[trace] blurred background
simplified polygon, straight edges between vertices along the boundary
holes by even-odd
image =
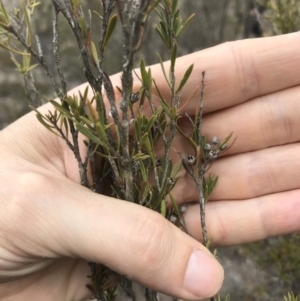
[[[196,12],[196,17],[191,23],[188,30],[181,36],[179,43],[179,54],[184,55],[228,41],[250,38],[257,38],[296,31],[300,29],[300,0],[263,0],[258,2],[253,0],[180,0],[181,14],[185,18]],[[218,249],[219,259],[225,269],[225,281],[221,293],[223,297],[229,293],[232,300],[246,301],[257,300],[282,300],[289,290],[300,294],[300,233],[294,235],[270,239],[257,243],[229,248]],[[28,104],[24,90],[24,83],[23,76],[16,71],[8,52],[0,48],[0,130],[30,110]],[[65,21],[60,19],[60,34],[61,64],[66,76],[69,90],[85,81],[82,65],[74,38]],[[36,9],[33,23],[42,45],[44,55],[50,67],[53,66],[52,49],[52,13],[51,1],[44,1]],[[157,63],[157,53],[164,54],[165,50],[163,44],[156,35],[152,25],[156,18],[153,14],[147,27],[143,45],[137,57],[137,66],[140,57],[144,57],[147,64]],[[111,38],[105,56],[105,68],[110,75],[120,71],[122,45],[118,34]],[[33,72],[41,98],[45,100],[54,96],[48,79],[38,67]],[[89,0],[88,4],[84,4],[84,9],[99,10],[99,0]],[[19,6],[19,0],[2,0],[4,5],[12,9]],[[95,25],[94,33],[97,30],[98,16],[94,15]]]

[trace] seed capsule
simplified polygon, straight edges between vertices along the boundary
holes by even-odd
[[[168,178],[168,182],[170,185],[174,185],[175,182],[173,178],[171,177]]]
[[[207,151],[210,151],[212,147],[211,146],[209,143],[206,143],[205,147],[204,145],[204,149]]]
[[[181,213],[185,213],[187,208],[184,204],[183,206],[179,207],[179,212]]]
[[[156,167],[158,167],[162,165],[162,163],[161,159],[156,159]]]
[[[137,103],[135,102],[139,101],[140,97],[140,94],[138,93],[132,93],[130,99],[132,104],[133,103]]]
[[[193,165],[196,161],[196,160],[195,156],[190,155],[186,157],[186,163],[190,164],[188,165]]]
[[[215,136],[212,138],[212,144],[216,145],[219,144],[219,138]]]
[[[213,151],[210,151],[208,155],[209,159],[216,159],[217,157],[217,153]]]
[[[177,217],[175,215],[171,215],[170,220],[171,223],[175,224],[177,220]]]

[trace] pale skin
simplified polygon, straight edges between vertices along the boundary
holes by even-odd
[[[96,194],[78,185],[78,171],[76,161],[63,141],[49,132],[38,123],[32,112],[0,132],[0,205],[0,300],[45,300],[78,301],[90,297],[90,292],[85,288],[90,270],[86,262],[91,261],[105,264],[115,271],[156,290],[185,299],[194,300],[202,299],[212,295],[218,291],[223,281],[223,269],[199,241],[201,236],[197,190],[189,176],[183,173],[175,193],[178,204],[190,203],[185,218],[191,237],[185,234],[157,213],[137,205]],[[215,246],[227,246],[259,240],[271,236],[300,231],[300,186],[299,182],[300,158],[300,118],[300,53],[299,49],[300,33],[289,35],[228,43],[184,57],[177,62],[176,78],[180,78],[190,63],[195,63],[194,71],[183,95],[183,102],[201,81],[201,71],[206,70],[203,131],[208,138],[217,135],[223,138],[233,131],[237,139],[232,148],[212,166],[211,172],[218,175],[220,180],[207,206],[207,226],[209,234]],[[152,68],[153,76],[167,95],[167,89],[158,65]],[[185,109],[192,115],[199,100],[199,94],[189,102]],[[176,148],[183,148],[182,138],[177,137]],[[119,75],[111,78],[114,83],[119,82]],[[182,119],[182,125],[188,127],[187,123]]]

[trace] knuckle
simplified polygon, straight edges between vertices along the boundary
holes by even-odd
[[[6,205],[7,211],[6,219],[13,220],[17,220],[19,223],[7,223],[14,225],[13,229],[21,231],[25,231],[26,228],[33,225],[38,216],[39,207],[43,198],[44,191],[45,185],[49,185],[49,181],[46,176],[31,172],[26,172],[17,176],[14,180],[15,185],[15,189],[9,189],[9,193],[6,197],[8,201],[4,200]],[[30,221],[30,223],[26,222]]]
[[[42,195],[44,192],[44,188],[50,185],[50,183],[49,178],[41,174],[33,172],[27,172],[19,175],[16,182],[16,186],[17,188],[15,192],[16,200],[16,201],[20,201],[22,204],[24,201],[24,199],[34,196]]]

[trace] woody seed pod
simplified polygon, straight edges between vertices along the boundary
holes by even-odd
[[[182,205],[184,206],[179,207],[179,212],[181,213],[185,213],[187,208],[186,209],[186,205]]]
[[[219,144],[219,138],[215,136],[212,138],[212,144],[216,145]]]
[[[204,147],[204,148],[206,151],[210,151],[212,147],[211,146],[209,143],[206,143]]]
[[[175,224],[177,220],[177,217],[175,215],[171,215],[170,220],[171,223]]]
[[[131,103],[137,103],[135,102],[139,101],[140,97],[139,93],[132,93],[130,99]]]
[[[217,153],[213,151],[210,151],[208,155],[209,159],[216,159],[217,157]]]
[[[190,165],[193,165],[196,161],[196,160],[195,156],[190,155],[186,157],[186,163]]]

